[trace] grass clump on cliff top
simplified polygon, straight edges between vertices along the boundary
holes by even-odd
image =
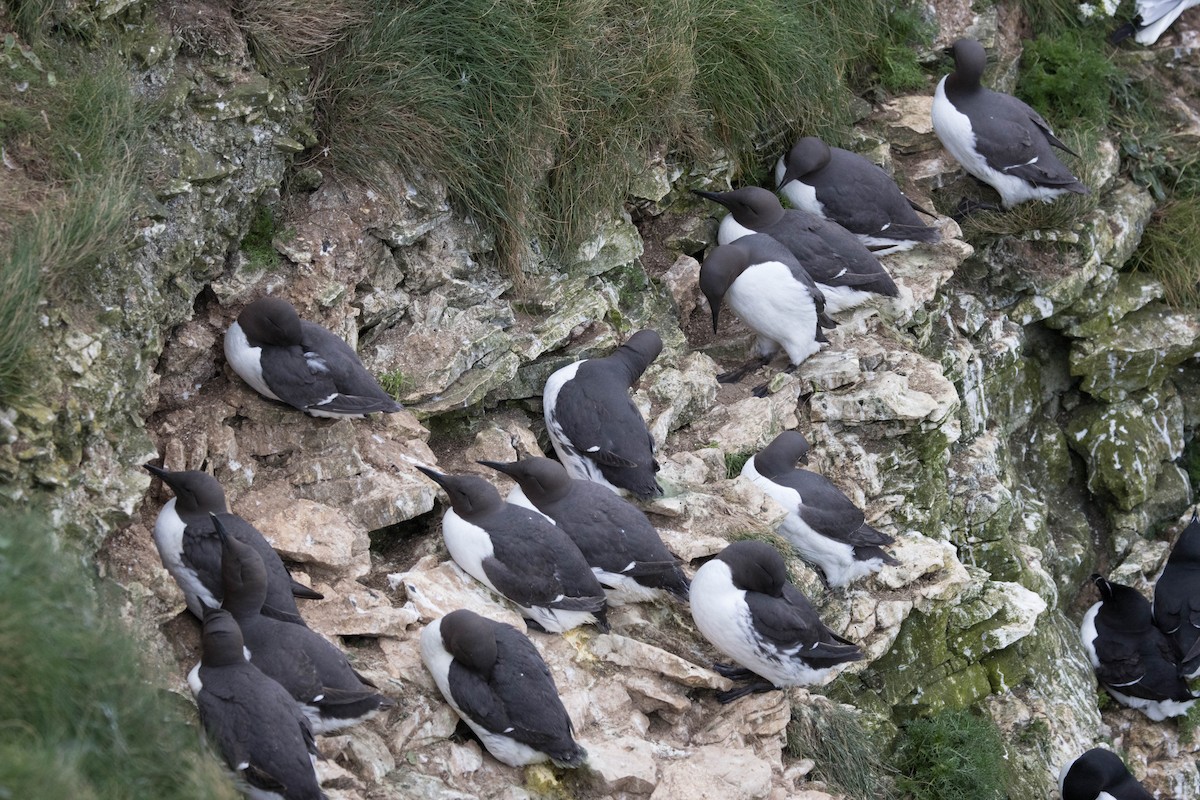
[[[852,96],[844,80],[850,64],[863,54],[884,20],[883,1],[796,4],[785,0],[563,0],[557,3],[529,3],[516,0],[435,0],[419,4],[372,0],[370,20],[325,56],[315,83],[320,133],[331,165],[368,182],[386,165],[413,179],[424,175],[445,183],[453,199],[496,235],[497,249],[513,274],[530,247],[562,257],[569,254],[592,231],[596,217],[618,206],[630,192],[631,182],[653,154],[671,154],[697,161],[723,150],[746,181],[765,173],[770,163],[800,132],[828,136],[848,123]]]
[[[1016,92],[1022,99],[1045,114],[1057,126],[1076,126],[1101,127],[1107,124],[1111,114],[1112,86],[1117,74],[1115,66],[1110,62],[1102,29],[1097,26],[1083,29],[1068,29],[1056,35],[1043,35],[1024,43]]]
[[[1178,307],[1200,308],[1200,197],[1191,195],[1178,199],[1170,200],[1156,209],[1144,233],[1138,249],[1131,258],[1131,269],[1148,273],[1163,284],[1167,302]]]
[[[0,644],[0,696],[5,697],[0,737],[0,797],[58,800],[101,800],[136,797],[233,800],[236,796],[215,759],[203,751],[197,731],[178,714],[181,703],[154,686],[135,644],[105,601],[105,591],[93,591],[93,578],[77,556],[54,547],[48,526],[31,516],[9,516],[0,526]]]
[[[893,764],[900,773],[897,783],[898,789],[912,800],[1005,800],[1010,779],[1005,760],[1005,751],[999,730],[993,721],[965,710],[946,710],[927,717],[914,720],[905,725],[896,743]]]
[[[82,42],[53,42],[43,37],[37,47],[26,45],[11,34],[4,37],[0,65],[10,78],[0,83],[0,145],[5,159],[0,174],[0,298],[0,403],[12,402],[25,391],[28,349],[34,335],[36,302],[44,289],[72,299],[85,295],[93,284],[99,259],[120,247],[133,211],[139,183],[138,151],[145,122],[141,103],[133,96],[127,72],[111,51],[91,52]]]
[[[786,729],[786,752],[793,759],[807,758],[815,761],[813,776],[854,800],[892,800],[895,795],[886,775],[891,771],[886,764],[880,744],[864,726],[859,715],[848,707],[813,697],[805,702],[793,703],[791,719]]]

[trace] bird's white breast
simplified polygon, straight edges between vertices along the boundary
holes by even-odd
[[[757,232],[743,226],[735,220],[733,214],[729,213],[721,221],[718,232],[718,243],[722,245],[729,243],[745,236],[751,235]]]
[[[796,280],[787,266],[780,262],[770,261],[753,265],[740,274],[726,293],[725,299],[745,324],[762,336],[783,345],[792,364],[798,364],[820,349],[820,344],[815,341],[816,323],[816,311],[812,295],[804,284]]]
[[[227,360],[236,373],[247,383],[262,395],[272,399],[279,400],[278,396],[269,389],[263,377],[261,362],[262,348],[250,346],[244,332],[239,323],[235,320],[227,330],[224,339],[224,351]]]
[[[493,590],[498,591],[488,578],[483,568],[484,560],[494,555],[494,549],[489,536],[484,529],[465,520],[452,509],[446,511],[443,520],[443,535],[452,559],[466,572]]]

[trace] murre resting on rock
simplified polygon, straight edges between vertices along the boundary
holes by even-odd
[[[586,761],[587,751],[574,740],[572,723],[559,697],[552,675],[532,642],[512,626],[485,618],[464,608],[452,612],[426,626],[420,638],[422,658],[444,698],[495,758],[508,765],[518,767],[550,760],[560,767],[579,767]]]
[[[556,524],[576,544],[604,588],[610,605],[659,599],[669,593],[686,601],[689,582],[679,565],[643,512],[611,491],[591,481],[572,478],[558,462],[543,457],[531,457],[509,463],[482,461],[478,462],[511,476],[519,484],[509,496],[509,502],[539,511]]]
[[[1101,748],[1092,748],[1062,767],[1060,772],[1059,787],[1062,800],[1154,800],[1153,796],[1133,776],[1119,756],[1112,752]]]
[[[777,186],[794,207],[835,222],[857,236],[869,248],[885,248],[872,251],[877,257],[910,249],[918,243],[934,243],[940,240],[940,231],[925,224],[915,212],[933,215],[908,199],[884,170],[858,154],[839,148],[832,148],[816,136],[801,138],[779,161],[774,172]]]
[[[217,515],[232,536],[255,550],[261,557],[267,573],[267,594],[262,613],[303,626],[294,598],[321,599],[321,594],[295,581],[277,553],[255,527],[237,515],[229,513],[224,492],[216,478],[202,471],[170,471],[148,463],[143,467],[176,493],[160,510],[154,526],[154,541],[164,565],[184,593],[189,611],[202,620],[204,607],[220,607],[223,594],[221,572],[221,544],[210,515]]]
[[[784,208],[774,193],[759,187],[745,187],[727,192],[694,191],[699,195],[725,206],[731,212],[722,219],[718,233],[718,242],[723,245],[755,233],[765,234],[777,240],[791,252],[823,293],[827,313],[836,313],[860,305],[876,296],[893,297],[898,295],[898,288],[879,261],[856,236],[837,224],[807,211]]]
[[[828,341],[821,329],[837,325],[825,313],[825,298],[808,273],[787,248],[766,234],[753,234],[711,250],[701,267],[699,285],[710,306],[714,332],[717,331],[722,303],[727,301],[742,321],[757,334],[755,357],[738,368],[717,376],[719,382],[736,382],[751,370],[769,363],[782,346],[790,362],[786,372],[790,372]],[[766,393],[763,386],[755,394]]]
[[[548,433],[559,459],[573,477],[595,481],[618,492],[626,491],[641,500],[661,496],[662,490],[654,476],[660,467],[654,456],[655,446],[645,421],[629,397],[629,390],[662,350],[662,339],[653,329],[637,332],[607,357],[581,360],[560,368],[549,377],[543,391],[544,415]]]
[[[1152,612],[1155,625],[1173,639],[1181,655],[1180,673],[1188,680],[1200,676],[1200,520],[1194,511],[1192,518],[1177,540],[1162,572],[1155,584]]]
[[[267,296],[247,305],[226,332],[223,345],[226,359],[237,374],[256,391],[268,398],[286,403],[315,417],[356,418],[375,412],[395,412],[403,409],[378,383],[362,364],[354,350],[344,341],[319,325],[301,320],[291,304],[282,298]]]
[[[804,559],[820,567],[831,587],[842,587],[866,575],[876,572],[886,564],[897,564],[896,560],[882,550],[882,546],[893,543],[894,539],[866,524],[864,513],[835,485],[821,474],[794,467],[798,461],[807,464],[808,442],[799,431],[787,430],[781,433],[764,449],[745,462],[741,474],[782,505],[789,513],[778,529],[793,545]]]
[[[1136,0],[1137,22],[1126,24],[1109,35],[1109,43],[1116,44],[1132,35],[1135,41],[1144,46],[1153,45],[1162,35],[1187,9],[1200,5],[1200,0]]]
[[[315,759],[318,754],[310,724],[289,693],[245,658],[241,631],[230,612],[206,606],[203,619],[201,660],[188,674],[188,684],[195,697],[202,725],[228,765],[245,785],[242,789],[254,800],[321,800],[327,796],[321,791],[315,769]]]
[[[1133,587],[1110,582],[1097,573],[1090,577],[1100,591],[1101,599],[1085,613],[1081,626],[1081,639],[1100,682],[1112,697],[1122,704],[1139,710],[1155,722],[1186,714],[1196,699],[1179,673],[1179,654],[1174,642],[1153,624],[1150,603]]]
[[[605,592],[576,544],[540,513],[503,501],[493,485],[476,475],[446,475],[420,466],[416,467],[444,488],[452,503],[443,516],[443,535],[452,559],[467,573],[518,606],[531,625],[547,632],[563,632],[589,622],[607,631]]]
[[[987,56],[981,44],[973,39],[960,39],[952,45],[956,68],[939,82],[932,107],[932,122],[938,138],[965,171],[993,187],[1000,195],[1005,210],[1021,202],[1035,199],[1048,202],[1066,193],[1089,194],[1089,189],[1060,162],[1053,152],[1053,146],[1076,156],[1052,132],[1047,122],[1024,102],[1012,96],[987,89],[980,84]]]
[[[355,724],[395,706],[395,701],[377,692],[375,686],[353,669],[342,651],[319,634],[303,626],[291,625],[261,614],[266,587],[266,574],[261,560],[255,551],[227,533],[221,520],[213,517],[222,545],[223,607],[231,613],[241,630],[251,663],[286,689],[309,721],[315,734],[324,734]]]
[[[763,542],[748,540],[731,543],[717,557],[703,564],[692,579],[691,608],[696,627],[711,643],[740,666],[713,665],[716,672],[735,680],[751,680],[749,684],[716,695],[723,704],[748,694],[821,682],[837,665],[863,658],[860,648],[826,628],[803,593],[787,581],[785,564],[777,549]]]

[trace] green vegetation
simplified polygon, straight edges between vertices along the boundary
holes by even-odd
[[[1078,126],[1097,127],[1106,125],[1111,114],[1112,85],[1118,73],[1106,54],[1103,31],[1098,27],[1066,30],[1057,35],[1043,35],[1033,40],[1024,42],[1017,93],[1021,98],[1053,119],[1056,126]]]
[[[988,718],[976,715],[967,710],[941,711],[927,718],[917,719],[905,725],[897,742],[893,762],[901,774],[898,780],[898,788],[913,800],[1004,800],[1008,795],[1009,774],[1005,763],[1004,746],[997,726]]]
[[[240,244],[240,250],[247,258],[251,271],[256,272],[270,270],[278,264],[279,256],[273,247],[273,239],[276,233],[276,223],[273,210],[268,206],[259,206],[252,217],[248,230]]]
[[[0,526],[0,628],[0,693],[5,699],[0,735],[0,797],[54,800],[103,800],[107,798],[232,798],[237,797],[215,759],[204,752],[198,732],[179,716],[177,703],[154,686],[135,644],[105,602],[105,591],[93,592],[92,578],[76,555],[56,549],[45,523],[29,516],[6,519]]]
[[[406,375],[400,370],[379,374],[378,379],[381,387],[390,395],[398,401],[402,401],[403,397],[413,388],[415,384],[411,377]]]
[[[937,31],[936,23],[925,17],[922,8],[916,6],[888,8],[884,34],[871,42],[867,59],[873,66],[874,76],[884,91],[891,92],[919,91],[928,84],[928,75],[918,60],[919,48],[930,46]]]
[[[310,0],[242,0],[233,6],[233,16],[238,26],[246,36],[252,51],[265,71],[278,72],[288,66],[323,53],[341,41],[353,27],[363,24],[366,20],[366,10],[363,3],[352,0],[337,0],[315,3]]]
[[[439,0],[418,4],[373,0],[370,21],[325,55],[315,82],[319,126],[331,165],[362,180],[378,180],[386,164],[411,177],[424,175],[446,184],[453,198],[496,234],[497,248],[514,277],[531,243],[543,253],[566,255],[589,234],[598,213],[620,206],[650,153],[663,151],[687,161],[725,151],[746,181],[764,175],[772,159],[801,132],[830,136],[848,125],[851,95],[844,78],[883,25],[883,1],[796,4],[785,0],[568,0],[552,4],[530,4],[509,0]]]
[[[1186,307],[1200,307],[1200,196],[1192,195],[1180,199],[1170,200],[1156,210],[1131,261],[1134,270],[1147,272],[1163,284],[1168,302],[1172,305]]]
[[[735,453],[726,453],[724,458],[726,470],[726,478],[731,479],[735,478],[741,474],[741,471],[747,461],[754,455],[753,451],[747,451]]]
[[[0,83],[0,141],[5,163],[0,175],[0,261],[0,285],[5,290],[0,305],[0,400],[9,403],[21,395],[37,299],[44,289],[73,300],[84,296],[95,284],[99,259],[123,246],[122,239],[136,203],[139,182],[138,155],[147,118],[142,106],[132,93],[126,70],[113,51],[93,52],[77,41],[29,47],[8,33],[0,57],[0,67],[11,77]]]
[[[880,744],[862,724],[860,715],[842,704],[825,703],[793,703],[791,719],[786,730],[787,754],[793,758],[809,758],[816,762],[813,775],[854,800],[889,800],[895,796],[885,776],[888,771]]]

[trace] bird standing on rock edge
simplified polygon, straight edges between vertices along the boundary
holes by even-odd
[[[662,350],[662,340],[657,332],[648,329],[637,332],[607,357],[586,359],[572,363],[556,371],[547,379],[543,393],[544,416],[548,433],[560,461],[573,477],[594,481],[619,493],[627,492],[639,499],[647,500],[663,495],[655,476],[660,467],[654,455],[655,445],[645,421],[630,398],[629,391]]]
[[[743,322],[757,334],[753,358],[740,367],[717,376],[719,383],[736,382],[758,366],[767,366],[782,346],[791,364],[784,372],[791,372],[828,341],[821,329],[837,326],[825,313],[824,294],[789,250],[773,238],[764,234],[754,234],[716,248],[706,257],[701,267],[699,285],[711,309],[714,334],[718,330],[720,309],[726,300]],[[766,385],[755,389],[755,395],[765,396]]]
[[[324,734],[361,722],[395,706],[394,700],[376,692],[376,687],[351,667],[344,653],[321,635],[304,626],[286,624],[261,613],[267,577],[261,559],[253,549],[243,544],[226,531],[222,522],[214,516],[214,522],[222,544],[223,607],[231,614],[241,630],[252,663],[288,691],[317,734]]]
[[[267,296],[247,305],[227,330],[224,340],[224,353],[229,364],[242,379],[264,397],[282,402],[316,417],[339,418],[359,418],[375,412],[395,413],[403,408],[384,390],[362,364],[357,354],[346,342],[317,324],[301,320],[292,305],[282,298]]]
[[[206,732],[238,779],[245,783],[244,791],[257,800],[325,800],[314,765],[318,753],[310,723],[285,689],[246,660],[241,631],[228,610],[205,607],[201,639],[202,659],[188,674],[187,681],[197,703],[200,720]]]
[[[776,194],[759,187],[745,187],[727,192],[692,191],[696,194],[725,206],[731,212],[722,219],[718,233],[718,244],[725,245],[752,234],[766,234],[787,248],[821,290],[827,312],[833,314],[865,303],[875,296],[896,297],[899,293],[895,283],[879,261],[856,236],[836,223],[799,209],[784,209]]]
[[[1059,785],[1062,800],[1154,800],[1153,796],[1135,779],[1119,756],[1103,748],[1092,748],[1063,766],[1060,772]]]
[[[1155,625],[1174,640],[1181,654],[1180,673],[1186,680],[1200,677],[1200,519],[1194,511],[1192,519],[1179,536],[1163,569],[1155,584],[1152,606],[1152,614]]]
[[[938,138],[965,171],[991,186],[1000,194],[1003,208],[1008,209],[1019,203],[1035,199],[1047,202],[1068,193],[1089,194],[1090,190],[1053,154],[1053,146],[1079,157],[1055,137],[1048,124],[1037,112],[1015,97],[983,88],[980,83],[986,62],[986,54],[981,44],[973,39],[959,39],[952,47],[955,63],[955,70],[942,78],[937,87],[932,108],[932,123]],[[987,207],[977,203],[974,207]]]
[[[510,766],[518,767],[550,760],[560,767],[582,767],[588,752],[574,740],[572,723],[563,705],[550,672],[531,640],[510,625],[490,620],[463,608],[452,612],[429,624],[420,634],[421,657],[444,698],[495,758]]]
[[[820,567],[831,587],[841,587],[897,561],[882,550],[882,546],[894,543],[894,539],[866,524],[865,515],[837,486],[820,474],[795,467],[797,461],[807,464],[808,442],[799,431],[787,430],[779,434],[768,446],[745,462],[741,474],[782,505],[789,513],[778,528],[804,559]]]
[[[840,148],[831,148],[818,137],[806,137],[799,140],[777,163],[775,174],[778,190],[797,208],[835,222],[857,236],[869,248],[885,248],[871,251],[878,257],[910,249],[918,243],[937,243],[941,238],[938,230],[925,224],[917,215],[916,211],[934,216],[904,195],[894,181],[883,169],[860,155]]]
[[[221,571],[221,542],[213,522],[213,516],[217,515],[229,533],[241,542],[251,547],[260,555],[267,572],[267,593],[262,613],[287,622],[304,625],[294,598],[322,599],[323,595],[293,579],[278,554],[256,528],[239,516],[229,513],[224,492],[216,478],[202,471],[170,471],[148,463],[142,466],[176,493],[161,509],[155,521],[154,541],[164,565],[184,593],[189,611],[199,619],[203,619],[204,607],[220,607],[223,595]]]
[[[715,558],[702,565],[692,580],[691,605],[692,617],[701,634],[740,666],[714,665],[714,670],[732,680],[750,680],[747,684],[716,696],[722,704],[752,693],[821,682],[837,665],[864,658],[858,646],[828,630],[804,594],[787,580],[785,563],[777,550],[764,542],[745,540],[732,543]]]
[[[451,557],[460,568],[492,590],[516,604],[531,625],[546,632],[560,633],[585,624],[593,624],[607,632],[605,593],[578,547],[567,535],[539,513],[503,501],[493,485],[477,475],[446,475],[419,465],[417,469],[432,479],[446,491],[451,503],[443,516],[442,533]]]
[[[667,548],[645,514],[633,504],[594,482],[570,477],[563,465],[548,458],[531,457],[508,463],[484,461],[477,462],[511,476],[519,484],[508,497],[510,503],[540,511],[566,533],[579,548],[604,588],[610,605],[661,599],[668,592],[682,600],[687,600],[689,582],[679,565],[679,561]]]

